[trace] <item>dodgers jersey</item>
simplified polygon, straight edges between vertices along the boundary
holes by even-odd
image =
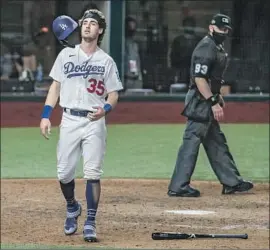
[[[122,90],[123,86],[119,76],[118,70],[116,64],[112,58],[106,53],[102,49],[98,48],[92,55],[88,56],[80,47],[80,45],[76,45],[75,48],[64,48],[58,55],[56,59],[49,75],[51,77],[56,81],[60,83],[60,96],[59,105],[64,108],[83,110],[88,110],[93,106],[97,105],[103,107],[105,103],[105,98],[109,92]]]

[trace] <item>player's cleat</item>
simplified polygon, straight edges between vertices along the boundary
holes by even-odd
[[[81,204],[77,202],[73,207],[68,207],[67,210],[67,216],[64,227],[64,231],[66,235],[70,235],[74,234],[77,230],[77,220],[80,215],[81,215],[82,209]]]
[[[230,186],[223,185],[222,194],[230,194],[245,192],[253,188],[253,186],[254,186],[252,182],[248,181],[243,181],[237,185],[233,187],[228,187]]]
[[[87,242],[97,242],[96,228],[95,224],[92,223],[94,222],[86,221],[85,221],[83,233],[84,240]]]
[[[200,191],[191,187],[192,186],[188,185],[186,186],[177,192],[176,192],[169,190],[167,194],[169,195],[167,196],[174,197],[199,197],[200,195]]]

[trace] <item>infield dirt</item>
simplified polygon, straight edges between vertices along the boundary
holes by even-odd
[[[37,244],[46,245],[104,247],[126,248],[171,249],[269,249],[269,184],[255,184],[255,188],[250,192],[246,194],[225,196],[221,194],[221,184],[214,182],[192,182],[193,186],[200,189],[202,196],[198,198],[171,198],[166,195],[168,180],[110,179],[102,180],[102,192],[97,219],[97,230],[99,243],[87,243],[83,241],[82,230],[85,217],[86,205],[84,194],[85,189],[83,180],[76,180],[76,197],[83,205],[83,215],[79,219],[79,228],[75,235],[65,236],[63,232],[63,226],[65,218],[65,203],[61,194],[57,180],[19,180],[1,180],[1,244]],[[162,241],[155,241],[151,239],[151,232],[166,231],[193,233],[246,233],[250,236],[247,240],[239,239],[202,239]],[[166,213],[166,210],[202,210],[215,212],[207,215],[181,215]]]

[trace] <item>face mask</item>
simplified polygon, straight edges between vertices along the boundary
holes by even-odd
[[[217,44],[220,44],[224,42],[227,37],[227,34],[221,33],[220,33],[213,31],[213,32],[212,34],[214,39]]]

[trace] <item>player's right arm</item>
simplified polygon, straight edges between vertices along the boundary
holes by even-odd
[[[41,133],[46,139],[49,139],[49,137],[51,126],[50,118],[53,108],[55,107],[59,97],[61,84],[60,83],[62,80],[62,62],[61,57],[62,53],[60,52],[56,59],[51,71],[49,75],[54,79],[49,89],[41,117],[40,127]]]
[[[56,104],[58,100],[60,92],[60,82],[54,80],[49,89],[45,103],[43,110],[42,116],[40,124],[40,129],[43,136],[47,139],[49,139],[49,137],[51,126],[50,118],[49,120],[52,111]]]
[[[45,105],[49,105],[54,108],[58,100],[60,93],[60,82],[59,82],[55,80],[54,80],[49,89],[45,103]]]
[[[209,85],[207,81],[209,79],[211,70],[213,63],[215,63],[215,57],[216,57],[214,49],[210,45],[205,43],[198,47],[196,51],[194,52],[193,57],[193,68],[192,77],[194,77],[194,80],[196,84],[197,88],[203,97],[207,100],[211,100],[214,96]],[[217,99],[217,103],[216,104],[212,105],[212,109],[214,116],[214,118],[218,121],[222,119],[224,115],[222,107],[219,104]],[[215,100],[213,100],[214,102],[215,103]]]

